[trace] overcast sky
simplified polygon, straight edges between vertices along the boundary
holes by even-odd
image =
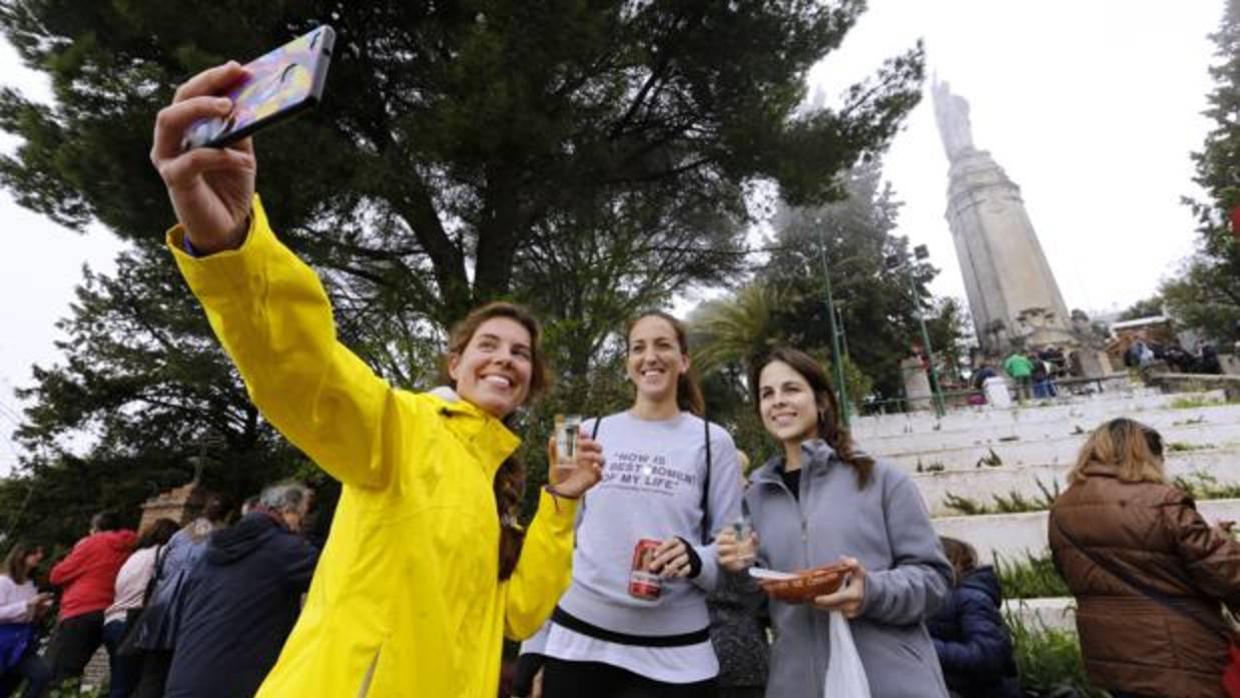
[[[1195,194],[1189,153],[1200,148],[1211,123],[1201,115],[1211,85],[1206,68],[1216,61],[1207,35],[1216,28],[1225,7],[1222,0],[1169,3],[1150,0],[1044,0],[1035,3],[1012,0],[870,0],[871,8],[838,51],[812,72],[811,82],[830,97],[923,37],[930,69],[970,103],[975,146],[988,151],[1021,189],[1026,206],[1069,308],[1097,311],[1120,308],[1148,296],[1192,249],[1193,221],[1180,196]],[[109,272],[121,244],[100,228],[83,235],[64,230],[16,205],[8,192],[0,189],[0,228],[8,237],[0,267],[0,434],[10,432],[21,409],[12,388],[30,383],[30,364],[55,362],[56,320],[66,315],[83,264]],[[886,174],[904,205],[898,232],[930,247],[932,260],[942,271],[932,290],[964,299],[963,284],[944,214],[948,164],[937,134],[927,82],[925,99],[914,111],[886,157]],[[21,67],[13,50],[0,40],[0,82],[46,100],[47,81]],[[0,473],[6,472],[16,453],[7,440],[0,437]],[[17,144],[0,136],[0,149],[9,154]],[[152,221],[152,227],[163,228],[169,221]]]

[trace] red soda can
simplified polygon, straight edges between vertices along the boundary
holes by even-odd
[[[636,544],[633,555],[628,589],[631,596],[641,599],[650,600],[655,600],[659,598],[662,586],[660,577],[650,570],[655,554],[655,550],[663,543],[659,540],[647,539],[641,539]]]

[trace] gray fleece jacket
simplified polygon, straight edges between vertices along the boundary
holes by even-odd
[[[923,501],[910,477],[889,465],[878,461],[866,486],[859,490],[855,470],[841,461],[822,439],[804,442],[799,502],[782,481],[783,457],[770,460],[755,475],[744,497],[759,537],[758,564],[782,571],[797,571],[836,561],[843,556],[856,557],[867,571],[862,613],[851,621],[852,634],[867,675],[873,698],[946,698],[947,693],[933,643],[924,623],[951,594],[952,569],[943,554]],[[809,606],[770,601],[775,636],[766,698],[821,698],[826,668],[831,655],[828,614]]]

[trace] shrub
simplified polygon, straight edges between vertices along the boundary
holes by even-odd
[[[1050,695],[1065,688],[1073,689],[1086,698],[1107,698],[1107,694],[1091,686],[1085,673],[1076,635],[1072,632],[1050,628],[1037,620],[1026,625],[1016,614],[1005,613],[1007,623],[1012,635],[1015,659],[1019,673],[1022,690],[1038,695]]]
[[[998,556],[994,557],[994,566],[1005,598],[1014,599],[1070,596],[1071,594],[1065,582],[1055,569],[1049,554],[1041,557],[1028,556],[1022,560],[1006,560]]]

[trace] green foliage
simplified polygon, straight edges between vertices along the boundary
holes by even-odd
[[[1077,636],[1071,632],[1047,627],[1038,620],[1027,624],[1015,613],[1005,612],[1005,619],[1012,636],[1015,659],[1022,689],[1035,695],[1053,695],[1055,691],[1068,687],[1074,689],[1086,698],[1106,698],[1106,694],[1092,687],[1085,672]]]
[[[850,170],[842,182],[848,198],[827,206],[781,207],[775,219],[776,232],[768,262],[751,281],[732,294],[703,304],[690,316],[695,364],[707,374],[708,399],[721,407],[730,425],[744,433],[738,444],[755,454],[772,452],[752,412],[746,375],[754,359],[777,345],[792,345],[816,357],[835,381],[823,269],[824,252],[831,276],[832,293],[840,320],[845,389],[854,415],[861,404],[876,404],[882,397],[903,395],[899,364],[912,344],[921,344],[917,312],[927,312],[929,329],[941,365],[953,365],[964,323],[959,305],[950,299],[930,307],[925,286],[936,272],[927,265],[912,262],[906,239],[891,237],[898,205],[889,186],[882,184],[879,162],[870,160]],[[902,265],[897,272],[889,271],[892,259]]]
[[[1174,409],[1193,409],[1221,405],[1226,403],[1224,399],[1211,398],[1200,396],[1189,396],[1187,397],[1178,397],[1171,401],[1170,407]]]
[[[639,231],[647,262],[663,269],[709,267],[716,278],[728,272],[746,212],[744,188],[752,180],[775,181],[789,200],[814,203],[838,196],[835,173],[883,148],[919,98],[924,58],[920,45],[886,62],[872,78],[850,88],[840,108],[802,110],[805,72],[838,46],[864,9],[862,0],[840,0],[832,4],[772,3],[490,2],[484,8],[437,3],[325,3],[309,0],[254,6],[234,0],[167,7],[139,4],[109,5],[92,12],[67,12],[58,4],[9,0],[0,5],[0,23],[28,65],[51,74],[57,103],[47,110],[10,91],[0,94],[0,127],[24,141],[15,158],[0,159],[0,178],[29,207],[75,227],[97,218],[129,240],[152,240],[168,216],[166,196],[147,159],[152,118],[184,77],[228,59],[244,60],[290,40],[328,16],[340,35],[324,102],[314,115],[256,138],[266,202],[279,230],[316,263],[387,289],[390,307],[420,309],[445,326],[475,304],[512,292],[527,260],[544,258],[547,241],[610,227]]]
[[[732,296],[710,301],[697,308],[689,317],[694,347],[693,362],[699,372],[707,374],[728,366],[749,366],[753,360],[787,340],[782,327],[776,324],[776,315],[787,301],[778,287],[752,283],[741,288]]]
[[[1216,476],[1203,470],[1195,470],[1187,475],[1174,478],[1173,484],[1196,500],[1229,499],[1240,498],[1240,483],[1220,483]]]
[[[1228,344],[1240,338],[1240,251],[1229,221],[1229,213],[1240,204],[1240,185],[1234,174],[1240,169],[1240,133],[1235,116],[1237,103],[1240,99],[1240,2],[1229,0],[1218,29],[1211,37],[1216,44],[1221,62],[1209,68],[1215,87],[1207,98],[1209,106],[1204,113],[1216,124],[1206,137],[1201,151],[1193,154],[1196,170],[1195,182],[1206,192],[1203,200],[1185,199],[1198,221],[1196,253],[1184,262],[1181,271],[1163,283],[1161,291],[1169,308],[1181,323],[1215,341]]]
[[[876,159],[853,168],[842,181],[849,197],[836,204],[781,209],[775,220],[776,233],[770,258],[755,280],[778,291],[785,304],[772,320],[790,344],[804,349],[829,351],[832,346],[827,302],[827,279],[823,268],[829,269],[832,297],[839,315],[843,352],[873,384],[872,391],[851,394],[859,401],[872,395],[879,400],[903,396],[903,383],[898,365],[914,345],[922,345],[918,313],[925,313],[936,357],[942,364],[959,355],[958,345],[962,331],[962,314],[956,302],[930,303],[926,286],[938,271],[912,257],[907,239],[892,236],[900,204],[890,186],[881,180],[881,165]]]
[[[546,472],[542,447],[554,412],[606,413],[621,408],[629,398],[618,356],[618,325],[645,307],[661,307],[686,287],[730,285],[746,270],[745,227],[752,219],[745,193],[758,183],[773,183],[785,200],[813,206],[842,196],[838,173],[881,152],[919,98],[924,59],[920,44],[886,62],[873,76],[850,89],[838,109],[802,109],[805,72],[837,47],[865,7],[861,0],[824,3],[490,2],[484,8],[448,3],[237,2],[115,3],[69,12],[64,4],[0,0],[0,26],[28,65],[52,79],[53,104],[39,105],[13,90],[0,90],[0,129],[19,142],[14,154],[0,157],[0,181],[24,206],[74,228],[98,221],[135,246],[112,278],[88,274],[72,316],[64,321],[63,362],[36,370],[35,384],[22,392],[33,404],[19,435],[28,452],[19,475],[0,485],[10,532],[72,542],[89,511],[106,504],[135,514],[141,499],[190,477],[189,456],[207,456],[206,483],[242,497],[267,480],[314,470],[258,416],[161,246],[170,217],[165,190],[148,159],[152,122],[179,82],[209,65],[259,55],[330,17],[340,37],[323,104],[312,113],[255,138],[265,207],[282,240],[319,271],[335,306],[339,338],[395,386],[424,388],[433,383],[444,330],[475,304],[504,297],[528,303],[548,321],[547,344],[560,384],[545,402],[519,418],[532,494]],[[742,410],[728,417],[731,426],[752,425]]]
[[[1157,294],[1149,298],[1138,301],[1120,313],[1117,319],[1119,321],[1133,320],[1159,316],[1163,315],[1163,308],[1164,300],[1161,296]]]
[[[1067,597],[1072,595],[1065,582],[1055,569],[1052,559],[1049,555],[1037,557],[1027,556],[1022,560],[1006,560],[996,555],[994,561],[995,570],[999,578],[1004,597],[1009,599]]]
[[[17,392],[32,403],[16,435],[26,451],[22,471],[0,483],[0,509],[6,512],[0,530],[52,543],[69,544],[85,532],[90,516],[104,508],[116,509],[132,525],[137,525],[139,503],[163,490],[186,483],[195,473],[194,457],[201,459],[203,485],[238,499],[257,492],[263,484],[289,476],[303,459],[264,421],[250,403],[243,385],[212,337],[205,318],[160,250],[140,249],[119,257],[115,277],[86,272],[70,317],[57,323],[65,338],[58,342],[63,361],[51,367],[34,367],[35,385]]]
[[[965,515],[981,515],[1001,513],[1019,513],[1048,510],[1060,493],[1058,482],[1054,480],[1049,488],[1040,479],[1036,479],[1039,495],[1028,496],[1017,490],[1010,490],[1007,494],[993,493],[991,497],[993,504],[985,504],[973,499],[947,492],[944,497],[944,506],[955,509]]]
[[[49,690],[45,698],[103,698],[108,695],[108,686],[107,682],[100,686],[91,686],[87,684],[83,684],[79,681],[70,681]]]
[[[980,458],[975,465],[976,468],[980,468],[984,465],[990,467],[998,467],[1004,465],[1001,456],[995,452],[993,448],[988,449],[988,454]]]
[[[1204,450],[1214,448],[1214,444],[1194,444],[1186,442],[1169,442],[1166,447],[1169,452],[1187,452],[1197,450]]]
[[[946,492],[944,498],[944,506],[950,509],[954,509],[967,516],[976,515],[982,515],[992,513],[990,509],[971,498],[955,494],[951,492]]]

